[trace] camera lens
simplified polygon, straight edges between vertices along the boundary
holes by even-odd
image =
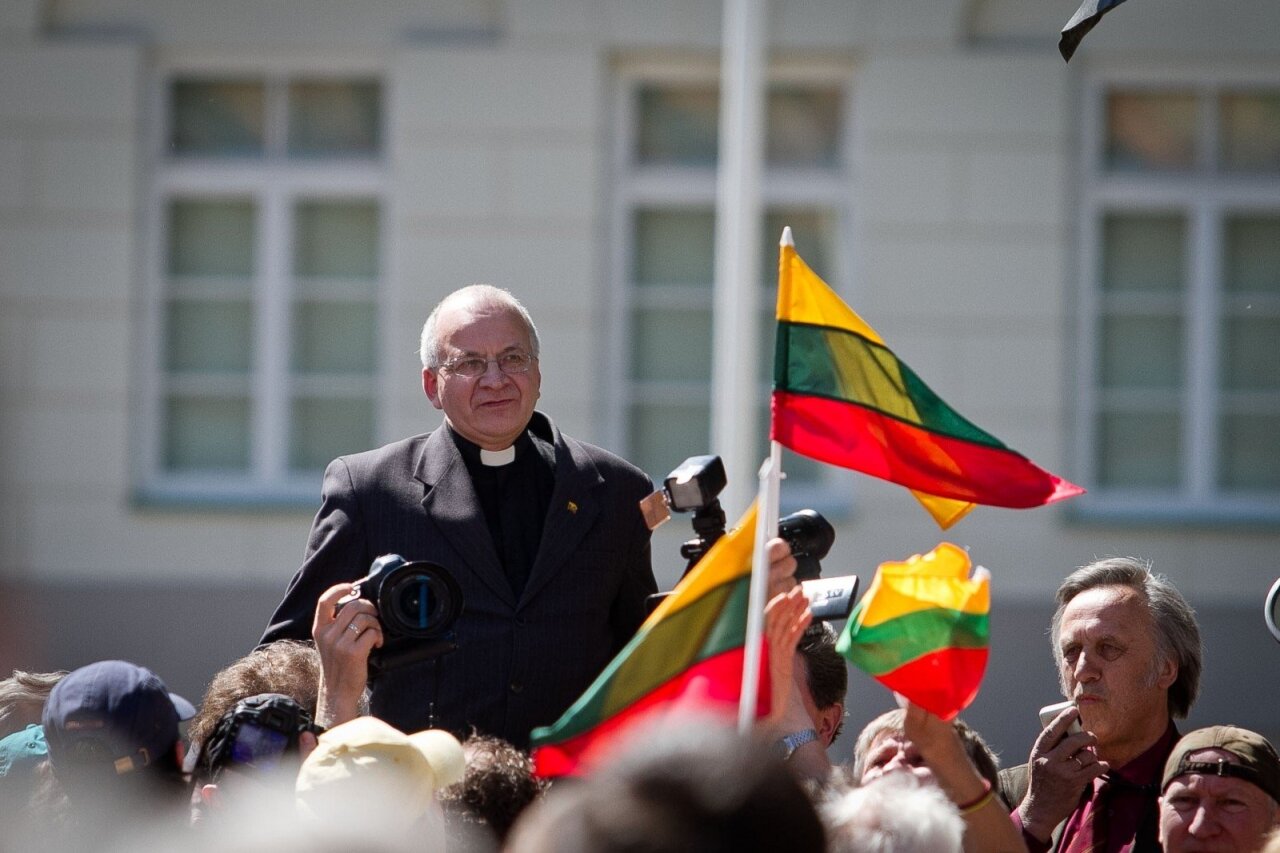
[[[460,613],[462,596],[456,581],[441,568],[429,563],[418,562],[405,564],[392,572],[383,582],[378,604],[380,616],[391,633],[422,638],[436,636],[448,630]]]

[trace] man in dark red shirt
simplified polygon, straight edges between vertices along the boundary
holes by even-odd
[[[1051,722],[1035,742],[1028,764],[1002,772],[1003,792],[1030,853],[1062,852],[1129,853],[1159,850],[1157,837],[1159,784],[1164,764],[1179,736],[1172,720],[1186,715],[1198,692],[1202,653],[1200,634],[1192,609],[1166,578],[1152,573],[1147,563],[1130,558],[1108,558],[1077,570],[1059,587],[1051,634],[1063,695],[1074,703]],[[1083,730],[1068,731],[1078,719]]]

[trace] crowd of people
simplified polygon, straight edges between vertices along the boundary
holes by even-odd
[[[1229,724],[1179,732],[1199,690],[1202,648],[1194,611],[1171,583],[1138,559],[1108,558],[1078,569],[1061,584],[1049,634],[1066,705],[1047,721],[1024,764],[1003,769],[982,736],[958,719],[945,721],[905,699],[861,728],[851,756],[831,754],[846,719],[847,668],[828,623],[813,622],[786,541],[770,541],[765,629],[772,708],[747,734],[717,715],[660,714],[619,732],[585,774],[548,781],[535,776],[529,733],[556,720],[632,638],[656,589],[641,501],[652,490],[647,476],[612,454],[564,435],[535,406],[540,386],[538,334],[527,311],[507,292],[480,284],[450,294],[430,315],[421,334],[422,389],[446,419],[438,430],[331,463],[303,562],[257,647],[213,676],[199,707],[170,692],[157,674],[136,663],[108,659],[69,672],[15,673],[0,682],[0,851],[158,850],[671,853],[678,851],[865,851],[930,853],[1280,851],[1280,757],[1264,736]],[[425,622],[439,591],[420,575],[385,602],[367,590],[369,566],[387,553],[447,568],[463,604],[451,617],[448,643],[429,654],[393,632],[386,607],[402,606],[396,620]]]

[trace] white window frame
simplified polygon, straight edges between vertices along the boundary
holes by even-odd
[[[1077,284],[1076,423],[1075,466],[1082,483],[1092,484],[1089,502],[1069,509],[1080,520],[1117,520],[1131,523],[1280,524],[1280,493],[1237,494],[1220,490],[1216,483],[1219,454],[1219,384],[1222,248],[1222,225],[1228,212],[1280,212],[1280,175],[1227,175],[1214,171],[1218,129],[1217,95],[1234,88],[1263,87],[1280,91],[1280,69],[1242,71],[1190,66],[1138,68],[1116,66],[1097,66],[1084,78],[1080,199],[1078,229],[1080,248]],[[1187,221],[1186,289],[1183,310],[1186,326],[1181,409],[1184,450],[1180,460],[1179,485],[1174,489],[1103,487],[1098,484],[1096,425],[1102,391],[1097,378],[1102,310],[1100,271],[1104,218],[1110,212],[1180,213]],[[1107,93],[1115,89],[1194,93],[1200,100],[1196,169],[1189,173],[1107,173],[1105,161]]]
[[[314,507],[319,473],[288,469],[289,409],[292,394],[318,382],[328,391],[360,393],[372,398],[374,438],[382,439],[391,395],[384,367],[390,360],[383,334],[377,338],[374,369],[368,377],[290,378],[292,282],[290,269],[294,255],[293,212],[297,202],[311,200],[372,200],[379,210],[378,277],[359,298],[375,305],[375,331],[390,327],[385,291],[391,278],[390,225],[390,89],[386,69],[363,60],[298,61],[285,57],[268,60],[215,58],[157,62],[148,104],[147,188],[144,215],[145,247],[141,254],[143,295],[137,350],[139,369],[134,411],[138,428],[133,430],[134,501],[144,505],[253,506]],[[250,457],[246,472],[173,472],[163,468],[164,401],[172,383],[164,367],[166,297],[170,295],[167,266],[169,201],[179,197],[212,198],[252,198],[256,210],[253,282],[253,368],[249,371]],[[261,80],[266,86],[266,151],[259,157],[229,158],[171,157],[167,151],[171,125],[170,93],[174,81],[183,78]],[[283,152],[289,82],[327,80],[374,79],[381,86],[380,150],[373,158],[289,159]],[[343,301],[357,296],[337,283],[323,289],[322,299]],[[218,378],[183,377],[180,387],[217,388]]]
[[[632,317],[642,301],[663,307],[712,308],[713,290],[708,286],[704,296],[651,287],[642,294],[632,285],[633,253],[632,215],[636,209],[651,206],[672,209],[682,207],[714,210],[716,202],[716,174],[713,166],[641,166],[633,152],[637,122],[635,93],[641,85],[718,85],[720,68],[715,58],[663,57],[620,57],[614,68],[611,173],[612,195],[609,219],[610,274],[609,357],[605,368],[606,396],[605,428],[608,445],[630,451],[629,414],[633,404],[665,402],[713,404],[710,382],[693,381],[639,382],[632,380]],[[826,210],[833,217],[835,234],[830,256],[835,269],[818,271],[835,290],[847,293],[855,261],[851,247],[855,245],[852,200],[854,196],[854,64],[846,59],[808,60],[771,60],[766,83],[838,87],[843,97],[840,159],[835,167],[763,167],[761,195],[763,209],[792,206]],[[853,478],[848,471],[824,465],[819,481],[784,485],[785,504],[812,507],[834,517],[846,517],[852,508]],[[761,382],[757,405],[767,406],[772,383]],[[768,435],[760,434],[761,461],[768,455]],[[761,307],[772,316],[774,303],[765,298]],[[756,472],[728,472],[729,478],[751,476]],[[773,336],[759,344],[773,351]],[[779,235],[762,235],[762,239],[775,243]],[[671,469],[682,460],[671,459]],[[721,321],[712,313],[712,324]]]

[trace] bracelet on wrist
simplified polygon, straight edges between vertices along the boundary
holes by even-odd
[[[956,805],[960,815],[965,816],[974,813],[988,805],[994,798],[995,792],[990,781],[984,778],[982,781],[983,785],[983,792],[976,798],[966,803]]]

